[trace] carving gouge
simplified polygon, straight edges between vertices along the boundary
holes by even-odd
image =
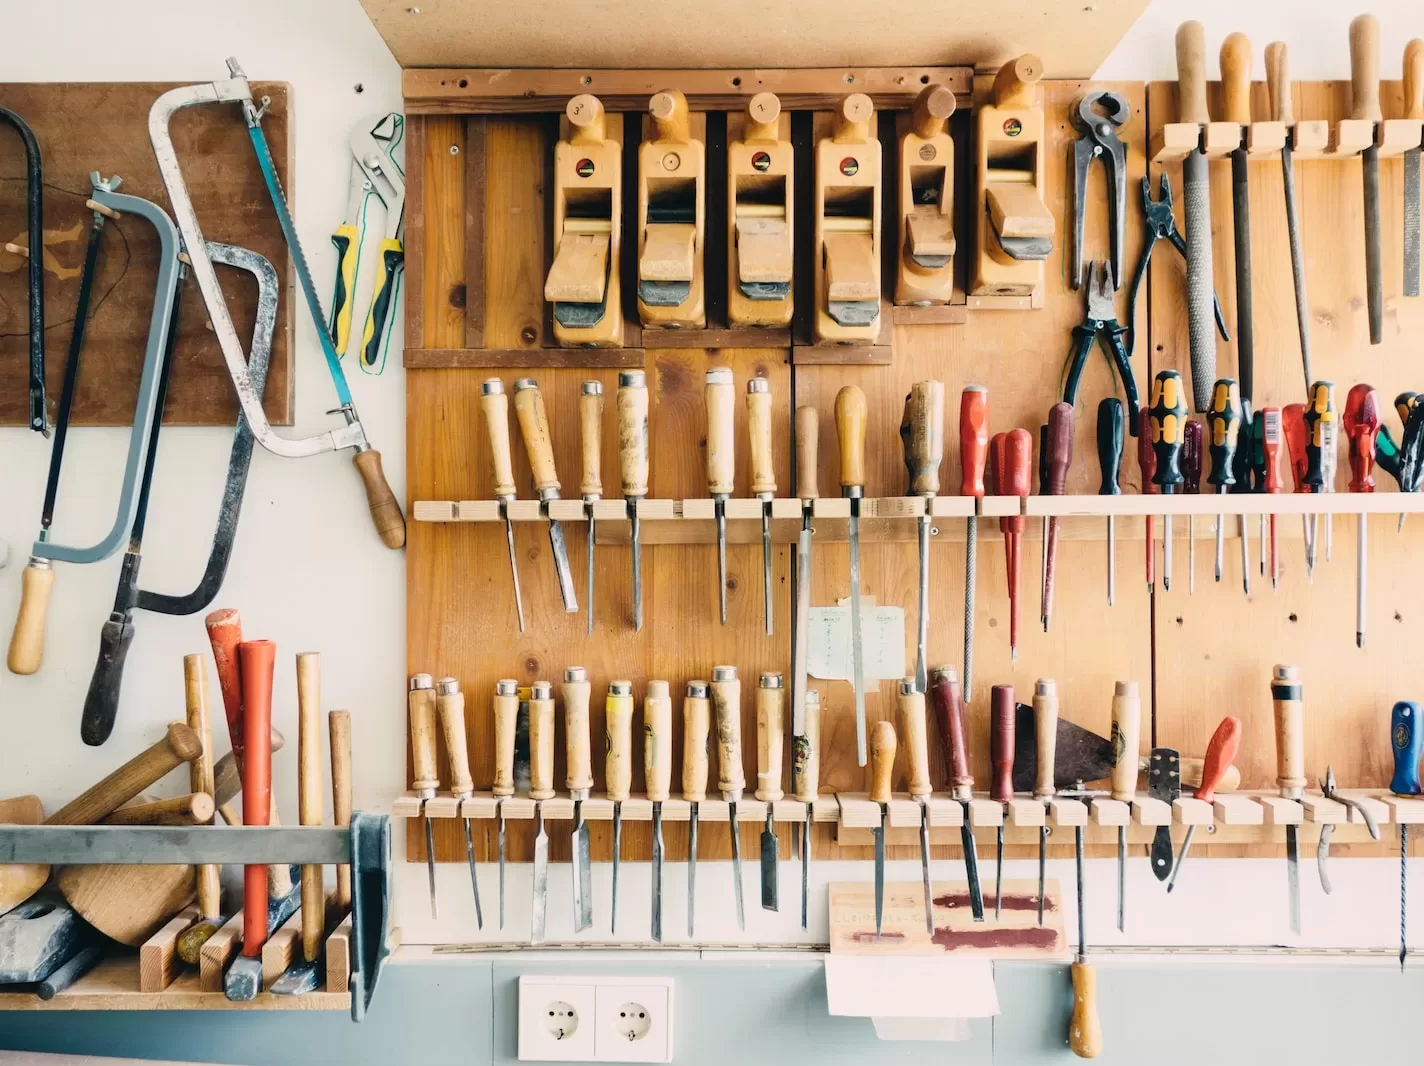
[[[1056,752],[1058,715],[1059,711],[1055,681],[1044,678],[1036,681],[1033,708],[1037,756],[1037,770],[1033,794],[1047,806],[1055,793],[1054,767]],[[1040,831],[1037,923],[1042,926],[1044,918],[1044,900],[1046,873],[1046,845],[1050,829],[1046,823]]]
[[[643,621],[640,519],[637,505],[647,495],[649,488],[649,397],[644,370],[620,372],[617,397],[620,470],[622,489],[631,525],[631,547],[633,590],[633,610],[635,631],[641,631]]]
[[[706,798],[708,775],[708,749],[710,718],[708,685],[706,681],[696,680],[687,682],[684,701],[684,739],[682,777],[682,792],[684,800],[689,802],[688,898],[687,903],[688,937],[692,938],[694,934],[699,803]]]
[[[726,598],[727,576],[726,553],[726,502],[734,491],[735,459],[733,396],[734,390],[733,372],[728,368],[713,368],[706,371],[704,389],[707,424],[706,472],[709,492],[714,500],[717,538],[720,621],[725,627],[727,618]]]
[[[1242,727],[1240,719],[1228,715],[1220,723],[1208,744],[1204,759],[1201,784],[1195,790],[1195,798],[1210,803],[1227,769],[1233,764],[1240,747]],[[1188,856],[1196,828],[1194,824],[1189,827],[1167,885],[1167,892],[1173,891],[1181,870]]]
[[[1303,695],[1299,668],[1289,665],[1276,665],[1273,670],[1271,689],[1276,724],[1277,780],[1280,795],[1284,798],[1297,801],[1301,799],[1306,781],[1304,774]],[[1299,854],[1298,827],[1294,824],[1286,824],[1286,842],[1291,930],[1298,934],[1301,928],[1299,888]]]
[[[515,745],[519,704],[518,683],[513,679],[497,680],[493,699],[495,764],[491,792],[499,801],[497,808],[498,826],[500,928],[504,928],[505,912],[505,872],[507,852],[507,826],[504,800],[514,794]]]
[[[593,782],[590,745],[590,713],[591,687],[585,667],[572,666],[565,670],[562,694],[564,705],[567,774],[566,783],[574,804],[574,814],[571,834],[571,873],[575,931],[582,932],[592,925],[591,875],[589,829],[582,805],[589,797]]]
[[[975,922],[984,921],[984,904],[977,863],[977,848],[970,816],[970,803],[973,797],[973,777],[970,770],[963,704],[957,677],[952,667],[939,667],[931,673],[930,693],[940,734],[946,764],[949,768],[952,795],[962,805],[961,843],[967,878],[972,916]]]
[[[794,799],[805,804],[805,820],[801,831],[800,854],[802,869],[801,910],[801,924],[803,929],[808,928],[809,891],[808,887],[812,845],[813,805],[818,797],[820,720],[821,712],[819,691],[809,689],[805,695],[805,705],[803,711],[803,732],[793,737],[792,787]]]
[[[664,861],[664,845],[662,827],[663,802],[669,797],[670,789],[672,750],[672,714],[669,682],[663,680],[649,680],[644,703],[644,771],[648,799],[652,802],[653,820],[652,860],[650,864],[651,890],[650,936],[655,943],[662,941],[662,888]]]
[[[915,382],[906,398],[900,430],[908,479],[907,495],[923,497],[925,509],[918,519],[919,580],[917,654],[914,681],[916,691],[924,693],[928,684],[926,660],[929,620],[929,578],[931,517],[930,506],[940,487],[939,471],[944,450],[944,384],[938,380]]]
[[[812,577],[811,562],[812,534],[812,513],[815,499],[819,497],[817,481],[818,435],[818,412],[813,406],[798,407],[795,414],[796,450],[796,493],[800,499],[803,523],[798,538],[796,581],[796,613],[793,626],[792,701],[793,737],[802,737],[805,731],[804,709],[807,697],[807,648]]]
[[[898,707],[902,730],[906,739],[907,762],[909,776],[908,791],[912,799],[918,801],[920,808],[920,840],[926,929],[931,935],[934,931],[933,910],[933,894],[930,876],[929,855],[929,813],[927,802],[932,790],[929,774],[925,694],[917,689],[915,678],[905,678],[899,684]]]
[[[747,384],[747,411],[752,477],[751,489],[761,504],[764,618],[766,635],[773,635],[772,567],[771,554],[771,509],[776,490],[775,472],[772,451],[770,382],[763,378],[751,378]]]
[[[519,631],[525,631],[513,526],[507,507],[516,498],[508,418],[508,400],[501,378],[489,378],[482,383],[480,405],[490,441],[491,457],[494,475],[494,495],[505,524],[508,551]]]
[[[850,499],[849,538],[849,564],[851,611],[853,682],[858,765],[864,766],[867,760],[864,663],[860,579],[859,530],[860,501],[864,494],[864,452],[867,406],[865,394],[858,386],[851,385],[840,388],[835,401],[835,415],[839,445],[841,495]]]
[[[536,832],[533,858],[531,920],[531,943],[539,943],[545,938],[548,885],[549,841],[544,818],[543,801],[554,797],[553,766],[555,731],[553,688],[548,682],[538,681],[532,685],[529,704],[530,760],[530,798],[535,801]]]
[[[451,791],[454,798],[462,802],[472,797],[475,788],[470,769],[463,696],[458,680],[450,676],[436,681],[437,707],[451,767]],[[478,928],[483,929],[482,910],[474,851],[470,817],[464,817],[463,822],[470,875]]]
[[[1371,143],[1362,152],[1364,232],[1368,321],[1371,345],[1379,345],[1383,339],[1383,316],[1381,226],[1379,195],[1379,151],[1373,129],[1382,119],[1379,97],[1379,21],[1373,14],[1362,14],[1353,19],[1349,29],[1351,60],[1351,119],[1372,123]]]
[[[616,933],[619,873],[621,861],[622,803],[630,795],[632,772],[632,720],[634,705],[631,680],[616,680],[609,683],[605,704],[607,749],[605,764],[605,783],[608,797],[613,803],[613,845],[610,932]]]
[[[1411,701],[1399,701],[1393,706],[1391,718],[1391,743],[1394,759],[1394,767],[1390,790],[1394,795],[1409,798],[1418,797],[1421,792],[1420,766],[1424,751],[1424,731],[1420,725],[1421,708],[1419,703]],[[1400,821],[1400,965],[1403,970],[1407,953],[1407,882],[1408,822]]]
[[[602,384],[597,381],[584,381],[581,386],[579,405],[582,470],[581,493],[587,520],[586,533],[586,596],[587,634],[592,635],[594,626],[595,551],[596,529],[594,504],[602,495],[601,469],[601,446],[604,399]]]
[[[1130,804],[1135,797],[1139,760],[1141,709],[1137,681],[1117,681],[1115,685],[1112,707],[1112,729],[1111,746],[1113,762],[1110,777],[1112,799]],[[1127,827],[1121,824],[1118,828],[1118,841],[1117,929],[1121,932],[1125,930],[1125,893],[1127,845]]]
[[[1007,815],[1007,804],[1015,797],[1012,776],[1015,745],[1016,717],[1017,707],[1013,685],[995,685],[991,691],[991,756],[993,775],[990,798],[1004,805]],[[1002,899],[1002,878],[1004,833],[1002,817],[996,830],[996,878],[995,911],[996,919],[1000,916]]]
[[[408,706],[412,761],[414,776],[412,788],[415,794],[422,802],[422,812],[425,803],[436,797],[438,786],[436,755],[436,696],[433,679],[429,674],[419,673],[409,679]],[[427,815],[423,818],[429,882],[431,917],[438,918],[433,830],[431,819]]]
[[[534,378],[521,378],[514,383],[514,404],[543,513],[548,517],[548,502],[559,499],[559,485],[547,415],[541,392]],[[561,526],[556,519],[548,518],[550,542],[565,613],[576,613],[578,608],[568,556]]]
[[[881,816],[880,828],[873,830],[875,838],[875,858],[874,879],[876,935],[878,939],[882,932],[885,888],[886,835],[888,827],[888,804],[892,798],[891,781],[897,746],[897,739],[894,727],[890,722],[881,720],[875,724],[871,747],[869,800],[879,805]]]
[[[731,846],[735,904],[739,929],[745,929],[745,920],[739,826],[737,820],[736,807],[743,795],[745,779],[741,756],[740,683],[735,666],[716,666],[713,670],[710,695],[715,724],[719,774],[718,787],[723,799],[729,804],[729,829]]]
[[[761,902],[763,909],[774,911],[779,909],[778,874],[779,842],[774,827],[773,807],[784,795],[782,787],[784,678],[779,672],[765,672],[760,675],[757,697],[757,779],[756,798],[766,804],[765,826],[760,839]]]

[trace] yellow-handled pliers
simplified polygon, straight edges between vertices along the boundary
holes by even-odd
[[[393,320],[392,312],[398,289],[398,273],[403,265],[402,227],[405,198],[404,172],[400,156],[404,138],[404,117],[398,112],[367,118],[352,133],[350,142],[353,158],[350,191],[346,218],[331,236],[338,258],[329,330],[338,353],[344,355],[350,343],[354,299],[360,271],[361,254],[374,201],[383,206],[385,218],[380,245],[380,264],[361,339],[360,366],[367,373],[379,373],[383,365],[382,355]]]

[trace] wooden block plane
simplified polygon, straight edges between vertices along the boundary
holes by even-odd
[[[923,306],[949,303],[953,288],[956,243],[953,227],[954,147],[946,125],[955,108],[955,95],[944,85],[929,85],[918,94],[910,119],[911,127],[900,139],[899,168],[899,199],[900,207],[899,248],[895,304]]]
[[[794,154],[790,139],[790,122],[775,94],[764,92],[751,97],[744,116],[728,115],[728,322],[733,327],[783,327],[789,325],[793,311],[793,220]]]
[[[1040,80],[1044,66],[1036,56],[1024,55],[1002,67],[995,78],[988,101],[976,113],[976,179],[978,250],[971,289],[973,295],[1035,297],[1043,291],[1044,261],[1053,251],[1055,220],[1044,199],[1044,115]]]
[[[555,340],[563,347],[622,347],[623,321],[618,265],[621,227],[621,139],[617,133],[617,123],[609,123],[599,99],[583,93],[570,99],[561,123],[561,137],[555,149],[553,185],[553,260],[546,278],[544,298],[552,304]]]
[[[704,290],[705,144],[698,131],[705,129],[705,115],[693,116],[683,93],[667,89],[653,95],[648,106],[653,135],[639,146],[637,305],[645,328],[705,328],[706,322]]]
[[[882,202],[881,175],[881,146],[874,133],[874,105],[868,96],[857,93],[845,96],[836,112],[833,135],[820,139],[816,146],[815,240],[816,244],[814,333],[817,344],[873,344],[880,333],[880,234]]]

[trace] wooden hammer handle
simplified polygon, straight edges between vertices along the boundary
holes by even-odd
[[[203,746],[199,735],[183,722],[169,723],[165,737],[131,759],[47,819],[46,824],[59,825],[87,825],[97,823],[180,765],[202,756]]]
[[[199,736],[204,750],[200,757],[190,762],[190,788],[195,797],[204,794],[208,796],[206,824],[212,823],[216,792],[205,661],[202,654],[189,654],[183,660],[187,725]],[[212,917],[220,914],[221,898],[219,866],[210,864],[197,867],[197,901],[201,916]]]
[[[334,710],[328,713],[334,821],[335,826],[349,826],[353,811],[351,767],[351,735],[350,712],[346,710]],[[344,911],[351,906],[351,873],[349,865],[339,865],[337,869],[337,899],[338,909]]]
[[[123,807],[104,818],[104,824],[140,826],[195,826],[210,823],[216,810],[211,795],[205,792],[195,792],[190,794]],[[216,889],[217,866],[203,866],[198,869],[199,908],[203,916],[210,917],[219,913],[220,903],[215,895],[205,903],[201,901],[201,894],[209,889],[203,884],[203,871],[212,869],[214,881],[212,888]]]
[[[303,826],[321,826],[324,820],[320,704],[320,655],[312,651],[296,655],[296,672],[298,707],[299,824]],[[308,962],[314,962],[320,953],[324,922],[324,872],[321,864],[306,864],[301,867],[301,934],[303,957]]]

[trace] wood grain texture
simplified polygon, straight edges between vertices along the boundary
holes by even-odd
[[[51,418],[59,398],[91,216],[84,206],[93,170],[122,177],[121,192],[147,198],[172,213],[147,132],[148,111],[153,101],[173,83],[93,83],[0,84],[0,104],[17,112],[32,126],[41,149],[46,187],[46,375]],[[240,111],[227,105],[195,107],[176,114],[170,126],[173,142],[206,239],[240,246],[267,256],[283,279],[263,407],[274,425],[292,424],[295,381],[292,366],[289,259]],[[122,218],[106,226],[72,415],[73,425],[132,425],[156,276],[157,235],[145,220]],[[165,424],[232,425],[237,415],[236,395],[195,286],[184,298],[164,418]],[[0,250],[0,379],[19,382],[28,353],[24,258]],[[285,83],[252,82],[253,95],[272,99],[263,127],[286,192],[293,199],[290,88]],[[22,158],[6,147],[6,165],[0,173],[0,242],[27,243]],[[250,338],[256,310],[256,286],[245,272],[218,271],[239,338]],[[23,389],[0,389],[0,426],[28,422]]]

